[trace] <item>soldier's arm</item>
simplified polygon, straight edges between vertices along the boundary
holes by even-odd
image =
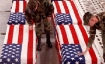
[[[33,21],[32,18],[29,22],[28,20],[27,22],[30,26],[33,25]]]
[[[90,48],[92,45],[94,41],[96,32],[96,28],[92,27],[90,27],[89,36],[90,34],[88,41],[87,47]]]
[[[51,3],[49,7],[48,14],[47,12],[48,17],[51,17],[54,12],[54,7]]]
[[[50,22],[52,18],[51,18],[54,13],[54,7],[51,3],[50,6],[47,8],[49,8],[46,14],[48,22],[49,20]]]
[[[27,21],[28,24],[31,25],[33,24],[32,21],[31,15],[27,12],[25,10],[25,17]]]
[[[31,15],[29,14],[27,10],[25,12],[25,17],[27,21],[27,22],[29,25],[29,30],[32,30],[33,28],[32,24],[33,25],[31,18]]]
[[[87,46],[85,51],[81,53],[78,53],[79,56],[83,55],[89,50],[92,45],[93,42],[95,38],[96,30],[94,27],[90,27],[90,35]]]
[[[33,24],[32,20],[32,16],[30,12],[31,12],[29,6],[28,8],[28,4],[25,11],[25,17],[27,21],[28,24],[31,25]]]

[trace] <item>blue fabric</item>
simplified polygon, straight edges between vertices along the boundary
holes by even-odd
[[[0,59],[0,64],[20,64],[21,63],[20,58],[21,60],[21,51],[22,45],[16,44],[4,44],[3,47]]]
[[[14,24],[15,25],[19,24],[24,25],[25,23],[25,15],[23,13],[17,12],[19,13],[10,13],[10,15],[9,20],[7,24],[10,25]]]
[[[61,25],[62,24],[67,25],[68,24],[72,24],[72,20],[70,14],[60,13],[62,14],[57,13],[55,16],[55,20],[56,24]]]
[[[73,64],[77,64],[75,63],[81,64],[85,64],[85,58],[82,54],[82,56],[78,56],[77,53],[82,52],[81,46],[76,44],[62,44],[61,51],[62,60],[62,64],[70,64],[68,63]]]

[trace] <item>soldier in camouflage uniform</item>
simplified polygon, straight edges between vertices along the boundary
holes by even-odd
[[[28,4],[27,3],[27,7],[25,13],[25,14],[27,21],[31,28],[33,23],[32,21],[34,21],[36,26],[35,28],[36,34],[38,41],[37,50],[40,51],[41,51],[41,36],[42,32],[41,27],[41,21],[43,21],[44,26],[44,30],[46,34],[46,43],[50,49],[51,47],[52,49],[52,45],[50,40],[50,36],[51,26],[50,25],[51,17],[54,11],[54,7],[53,7],[52,3],[48,2],[50,1],[44,0],[30,0]]]
[[[98,14],[94,15],[89,12],[88,12],[86,13],[85,13],[83,17],[84,25],[86,25],[90,26],[90,36],[88,42],[87,47],[85,51],[86,52],[80,53],[78,54],[81,55],[82,55],[86,53],[92,45],[93,41],[94,42],[96,31],[96,29],[101,30],[102,37],[103,47],[103,58],[105,62],[105,12],[102,12]]]

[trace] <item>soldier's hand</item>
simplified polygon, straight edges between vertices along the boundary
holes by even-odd
[[[29,25],[29,30],[32,30],[33,29],[33,25]]]
[[[87,52],[81,52],[83,53],[78,53],[79,56],[83,55]]]
[[[81,53],[78,53],[79,56],[86,54],[86,53],[89,49],[89,47],[87,47],[85,51]]]

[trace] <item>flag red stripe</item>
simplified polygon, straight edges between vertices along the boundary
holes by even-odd
[[[23,40],[23,32],[24,28],[23,30],[23,25],[19,25],[19,31],[18,40],[18,44],[22,44]]]
[[[55,3],[56,8],[58,13],[61,13],[61,11],[60,7],[58,3],[58,1],[54,1]]]
[[[79,40],[78,40],[75,30],[73,26],[69,28],[71,29],[72,34],[74,41],[76,44],[79,43]],[[70,13],[69,9],[68,9],[68,7],[65,1],[62,2],[66,12],[66,15],[67,13]],[[64,31],[64,29],[62,31]],[[62,34],[63,36],[64,34]],[[66,41],[66,40],[64,42]],[[59,11],[58,11],[59,12]],[[74,36],[75,35],[75,36]],[[66,36],[65,36],[66,37]],[[64,38],[64,37],[63,38]],[[66,38],[65,38],[66,39]],[[68,40],[68,39],[67,40]],[[68,43],[69,43],[69,42]]]
[[[33,64],[33,30],[29,30],[29,37],[28,46],[27,59],[27,64]]]
[[[99,63],[97,61],[99,60],[96,58],[95,51],[94,53],[92,46],[89,50],[89,52],[92,58],[92,64],[97,64]],[[97,62],[98,63],[96,63],[96,62]]]
[[[61,49],[60,40],[59,42],[58,31],[56,34],[56,38],[55,36],[56,40],[55,38],[56,43],[56,47],[58,51],[59,50]]]
[[[68,15],[69,14],[69,10],[67,5],[65,1],[62,2],[65,9],[65,11]]]
[[[63,31],[61,31],[63,40],[65,44],[69,44],[66,33],[65,29],[63,25],[60,25],[60,29]]]
[[[92,59],[92,64],[94,64],[97,60],[95,53],[93,49],[94,48],[90,48],[89,52]],[[86,32],[82,25],[79,26],[81,31],[84,39],[87,45],[88,41],[88,36],[85,36],[83,35],[86,35]],[[97,64],[97,63],[96,62],[96,64]]]
[[[8,37],[7,44],[12,44],[12,40],[13,36],[14,25],[11,25],[9,28]]]
[[[25,12],[27,2],[25,0],[23,3],[23,12]]]
[[[84,29],[83,25],[78,25],[83,36],[84,40],[87,45],[88,42],[88,36],[85,29]]]
[[[59,44],[60,41],[58,36],[58,32],[57,34],[57,42],[60,47],[61,50],[60,42]]]
[[[75,29],[73,25],[69,25],[70,31],[71,29],[72,36],[74,40],[75,44],[79,44],[79,42]]]
[[[16,12],[20,11],[19,10],[19,1],[16,1],[15,13]]]
[[[81,20],[79,15],[78,12],[78,11],[74,3],[72,2],[74,1],[70,1],[71,4],[75,15],[77,19],[78,23],[76,24],[82,24],[82,20]]]
[[[64,25],[60,26],[60,28],[62,31],[61,30],[63,40],[65,44],[69,44],[65,30],[63,26]],[[79,43],[78,39],[76,35],[76,32],[73,32],[74,31],[75,31],[74,27],[71,28],[69,28],[74,30],[72,32],[72,30],[71,30],[73,35],[75,34],[75,36],[73,36],[74,41],[75,43]],[[67,5],[65,1],[63,1],[63,5],[65,9],[66,13],[70,13],[70,12]],[[58,3],[59,2],[55,2],[57,11],[58,13],[62,13],[60,9],[60,7]],[[58,38],[58,40],[59,40],[59,39]],[[77,39],[77,40],[76,41],[76,39]]]
[[[70,2],[74,11],[75,15],[77,19],[80,24],[79,25],[79,27],[82,33],[83,37],[86,36],[88,37],[85,30],[82,25],[80,25],[82,22],[82,21],[76,8],[75,3],[74,5],[73,1],[70,0]],[[91,50],[89,50],[90,55],[92,59],[92,64],[94,64],[94,60],[97,61],[97,59],[95,53],[91,47]],[[84,38],[85,42],[87,42],[85,41],[89,38]],[[97,63],[96,62],[96,64],[97,64]]]

